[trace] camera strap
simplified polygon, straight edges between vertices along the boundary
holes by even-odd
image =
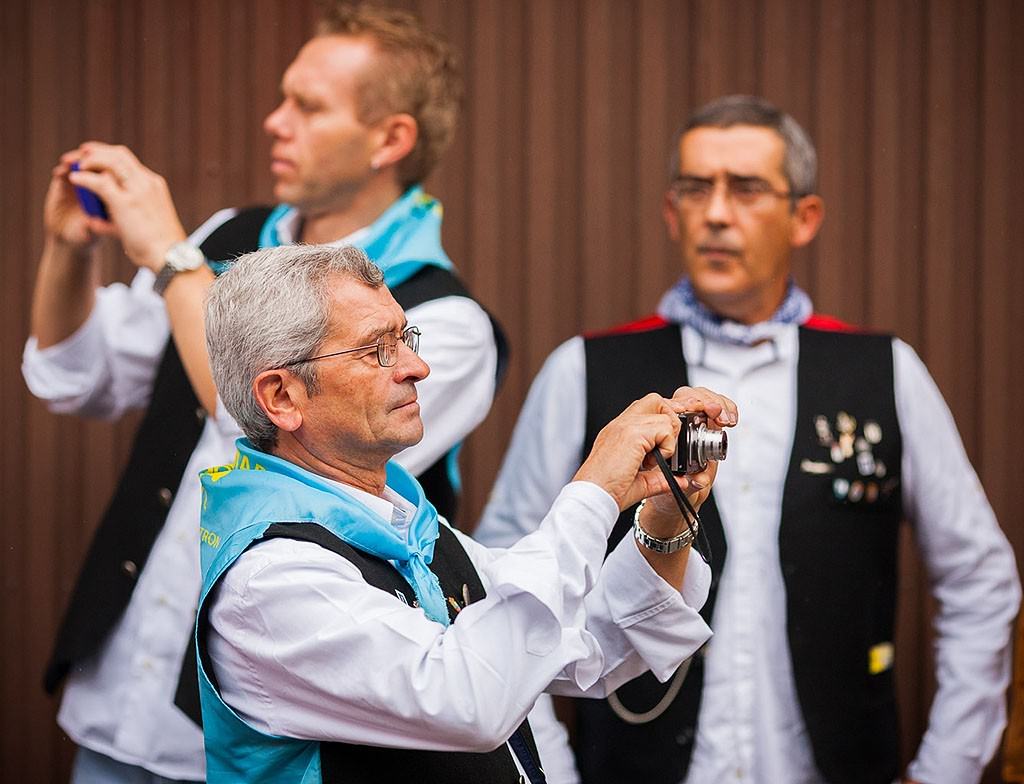
[[[677,504],[689,531],[693,539],[695,548],[705,562],[710,568],[712,560],[712,555],[710,543],[704,530],[700,523],[699,515],[680,488],[667,462],[656,448],[652,453],[669,486],[670,491]]]

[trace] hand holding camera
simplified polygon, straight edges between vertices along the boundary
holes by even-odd
[[[717,471],[717,462],[726,458],[728,447],[728,436],[722,428],[734,426],[738,421],[738,408],[730,399],[705,388],[680,387],[674,394],[670,402],[680,420],[680,430],[675,451],[666,460],[673,475],[686,477],[686,485],[680,482],[679,487],[687,492],[687,501],[697,511],[709,494]],[[679,503],[669,492],[649,498],[642,516],[643,529],[657,538],[670,538],[681,532],[685,526]]]
[[[706,389],[683,387],[670,400],[653,393],[633,403],[598,434],[592,451],[574,478],[593,482],[603,487],[616,501],[621,509],[626,509],[642,499],[668,493],[670,488],[652,453],[657,450],[666,461],[676,455],[678,442],[684,444],[684,468],[688,461],[685,449],[693,449],[698,456],[715,459],[713,455],[721,453],[721,444],[717,447],[708,444],[718,440],[709,424],[733,426],[738,418],[735,405],[730,399]],[[698,505],[704,500],[713,478],[714,464],[710,463],[697,472],[674,477],[681,491],[692,494],[691,503]],[[676,529],[681,525],[681,515],[672,497],[664,496],[653,512],[660,512],[662,506]],[[683,414],[702,414],[703,420],[688,420]],[[684,433],[683,423],[689,421],[688,431]],[[655,528],[662,527],[655,521]]]
[[[120,240],[126,253],[135,265],[148,267],[156,273],[162,267],[167,250],[186,236],[164,177],[147,168],[127,147],[96,142],[87,142],[62,158],[62,163],[67,159],[67,178],[83,200],[82,211],[93,216],[86,219],[89,231],[94,235],[113,235]],[[96,214],[101,204],[109,215],[105,218]]]
[[[97,235],[92,229],[91,216],[85,212],[76,194],[76,189],[69,181],[68,177],[77,160],[77,151],[71,151],[64,154],[51,171],[51,178],[44,202],[43,219],[47,240],[74,252],[83,251],[94,241]]]

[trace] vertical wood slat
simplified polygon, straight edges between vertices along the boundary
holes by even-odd
[[[63,46],[53,46],[52,32],[57,26],[59,10],[53,1],[35,4],[30,11],[29,47],[30,83],[39,80],[50,88],[51,94],[30,90],[28,96],[30,132],[27,149],[22,151],[30,162],[28,187],[25,194],[30,205],[39,205],[49,178],[48,173],[57,157],[50,151],[61,144],[60,131],[61,117],[49,110],[54,94],[60,95],[62,80],[68,77],[60,57]],[[30,652],[46,649],[49,641],[45,624],[32,623],[35,613],[50,619],[56,614],[60,599],[56,594],[52,572],[48,567],[56,546],[57,530],[51,525],[42,528],[20,527],[16,546],[20,552],[17,566],[18,584],[14,595],[19,609],[15,627],[19,632],[16,646],[19,663],[18,684],[38,683]],[[21,520],[31,514],[46,520],[59,519],[60,505],[52,484],[54,475],[59,475],[63,454],[59,437],[60,426],[38,406],[29,404],[22,454],[29,466],[38,465],[50,468],[26,472],[15,509]],[[47,704],[37,691],[19,704],[25,724],[17,732],[22,752],[30,759],[51,759],[54,755],[57,740],[52,732],[36,733],[25,730],[46,721],[49,712]],[[38,226],[38,210],[29,210],[29,225]],[[24,267],[19,267],[14,279],[25,285]],[[25,310],[19,307],[17,313],[24,318]]]
[[[636,183],[636,196],[631,206],[635,228],[634,250],[618,265],[622,276],[636,276],[636,286],[632,315],[652,312],[667,285],[681,274],[680,252],[669,243],[662,217],[662,206],[669,178],[668,163],[673,136],[677,130],[686,104],[685,74],[688,33],[687,18],[682,3],[660,0],[639,5],[633,47],[637,52],[637,71],[633,86],[637,122],[633,155]],[[675,17],[679,21],[667,26],[664,20]]]
[[[659,209],[670,134],[699,103],[724,92],[759,91],[791,112],[812,132],[822,158],[822,187],[830,211],[820,239],[796,258],[795,273],[822,308],[877,329],[896,330],[920,351],[946,394],[979,472],[1015,548],[1024,547],[1024,522],[1017,511],[1015,462],[1024,436],[1022,333],[1024,329],[1024,238],[1014,189],[1024,174],[1013,143],[1024,135],[1023,61],[1012,32],[1024,28],[1024,7],[1012,0],[912,0],[908,2],[807,0],[512,0],[505,2],[403,1],[450,37],[461,54],[469,89],[456,141],[428,185],[447,204],[445,243],[475,292],[509,328],[515,350],[512,371],[490,417],[467,444],[464,525],[471,527],[483,504],[527,385],[549,351],[568,335],[648,313],[679,272],[678,252],[666,240]],[[48,169],[61,151],[88,137],[124,142],[167,177],[186,225],[194,226],[216,208],[270,199],[263,118],[276,102],[281,73],[307,35],[316,14],[312,0],[10,0],[0,12],[1,105],[16,107],[0,126],[0,164],[4,179],[0,359],[8,383],[1,389],[4,515],[0,561],[5,627],[24,632],[3,651],[0,769],[17,779],[64,780],[70,748],[52,723],[54,704],[38,692],[39,671],[86,543],[122,465],[138,417],[114,426],[51,416],[23,390],[18,370],[40,240],[39,218]],[[911,548],[901,558],[906,576],[899,617],[905,754],[912,753],[931,699],[927,613],[923,571]],[[134,270],[109,242],[100,250],[106,277],[127,280]]]

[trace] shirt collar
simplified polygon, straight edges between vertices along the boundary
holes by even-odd
[[[281,244],[292,244],[297,243],[302,224],[302,216],[298,209],[291,209],[279,219],[275,227]],[[364,226],[343,237],[325,244],[329,246],[336,247],[355,244],[368,232],[370,226]]]
[[[400,495],[385,485],[383,497],[372,494],[353,486],[325,478],[325,480],[369,508],[376,514],[388,521],[399,531],[405,535],[416,508]]]
[[[770,328],[768,338],[753,346],[738,345],[706,337],[692,327],[684,326],[682,330],[683,354],[689,364],[727,375],[741,376],[759,367],[778,362],[788,362],[796,360],[798,349],[798,328],[796,324],[773,323],[763,325]]]

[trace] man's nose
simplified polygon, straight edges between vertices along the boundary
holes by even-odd
[[[705,208],[705,220],[708,224],[721,226],[731,224],[734,217],[733,206],[727,183],[719,181],[715,183]]]
[[[273,137],[283,136],[284,120],[284,113],[285,107],[283,102],[268,114],[263,123],[263,128],[266,134]]]
[[[408,380],[420,381],[430,374],[430,369],[426,362],[403,341],[398,341],[398,354],[397,361],[394,367],[396,381],[401,382]]]

